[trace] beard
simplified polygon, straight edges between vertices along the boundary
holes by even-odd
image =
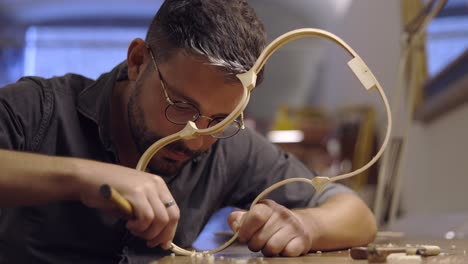
[[[171,177],[179,173],[182,168],[190,161],[204,153],[208,150],[200,151],[191,151],[181,140],[170,143],[156,153],[148,164],[148,170],[152,173],[154,173],[164,177]],[[153,144],[164,137],[156,132],[150,130],[146,124],[143,111],[139,103],[141,94],[141,89],[143,89],[142,78],[136,82],[135,87],[131,95],[127,106],[127,110],[129,126],[132,138],[136,146],[140,156]],[[172,151],[182,153],[190,159],[183,161],[174,160],[166,157],[164,157],[160,152],[163,151]]]

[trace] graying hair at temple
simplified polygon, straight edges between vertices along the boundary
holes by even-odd
[[[162,61],[168,60],[175,50],[182,49],[191,54],[206,59],[211,64],[220,66],[222,71],[226,73],[227,80],[237,81],[236,74],[245,72],[251,68],[266,45],[266,34],[263,24],[256,15],[254,10],[249,6],[245,0],[166,0],[161,6],[151,23],[146,36],[146,43],[154,50],[157,60]],[[258,74],[257,83],[260,83],[263,77],[263,70]]]

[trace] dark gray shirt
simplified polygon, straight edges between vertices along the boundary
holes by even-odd
[[[0,90],[0,148],[40,153],[50,155],[77,157],[118,164],[118,158],[112,140],[109,122],[111,93],[115,82],[126,77],[126,63],[122,63],[111,72],[104,74],[96,81],[74,74],[47,79],[35,77],[26,77]],[[311,177],[315,176],[293,156],[282,151],[253,131],[246,129],[234,137],[216,142],[208,152],[188,163],[177,176],[166,181],[181,211],[181,216],[174,242],[181,247],[189,247],[213,213],[225,206],[246,208],[262,190],[283,179],[293,177]],[[48,204],[2,209],[0,215],[0,263],[117,263],[123,255],[165,254],[160,249],[148,249],[143,241],[127,233],[123,220],[114,219],[94,209],[89,208],[76,201],[58,201]],[[268,197],[290,208],[317,206],[335,193],[351,191],[339,184],[332,184],[319,194],[309,185],[302,183],[293,183],[281,188]]]

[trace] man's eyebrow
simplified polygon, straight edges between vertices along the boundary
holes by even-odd
[[[201,111],[200,108],[201,108],[199,103],[197,101],[190,97],[179,92],[177,88],[170,84],[163,78],[163,82],[165,83],[166,87],[168,90],[169,94],[173,94],[172,95],[177,97],[183,99],[184,102],[187,102],[194,105]],[[229,115],[231,113],[218,113],[211,116],[210,117],[212,118],[225,117]]]
[[[164,82],[166,85],[170,94],[179,98],[183,99],[184,102],[187,102],[192,104],[199,108],[200,106],[198,102],[192,98],[179,92],[177,88],[170,84],[165,80],[164,81]]]

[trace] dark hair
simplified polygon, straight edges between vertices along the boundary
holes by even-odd
[[[245,0],[166,0],[162,5],[152,21],[147,33],[146,42],[154,49],[155,55],[159,60],[167,60],[176,50],[181,49],[195,56],[201,56],[206,59],[212,64],[220,66],[223,71],[227,73],[228,79],[234,79],[236,74],[248,71],[253,65],[265,46],[266,42],[266,34],[262,23],[257,16],[254,10],[249,6]],[[258,73],[257,83],[262,82],[263,70]]]

